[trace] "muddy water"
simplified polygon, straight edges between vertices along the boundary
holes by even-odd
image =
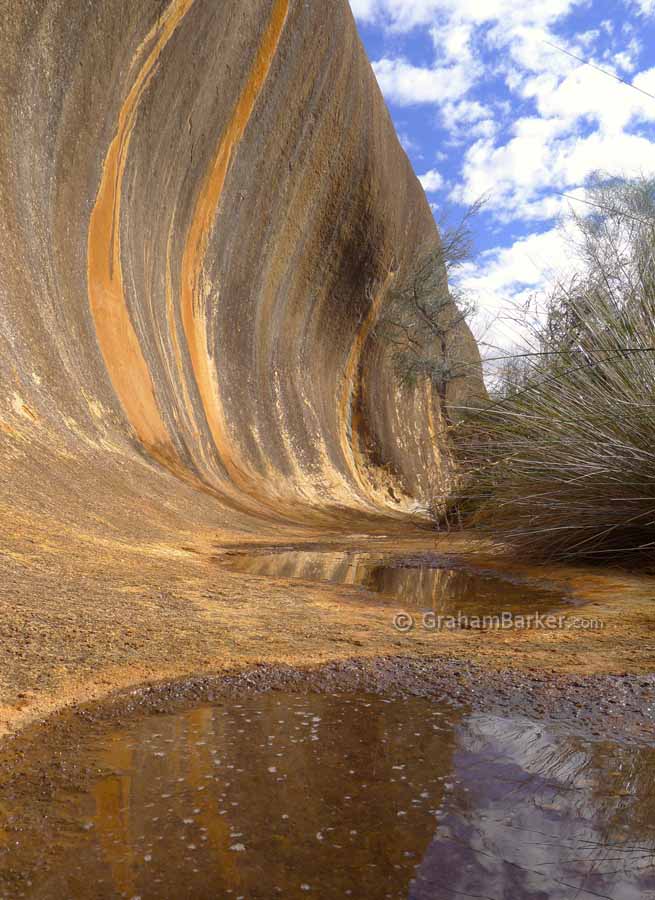
[[[513,579],[495,572],[458,566],[444,557],[433,554],[406,556],[347,551],[286,550],[277,551],[238,552],[222,557],[221,564],[233,571],[268,577],[285,578],[354,586],[399,602],[406,606],[427,609],[446,616],[462,614],[472,617],[507,611],[513,613],[548,612],[571,602],[560,587],[547,582],[541,584]]]
[[[182,714],[150,717],[92,741],[80,751],[92,774],[87,788],[43,800],[35,786],[38,826],[23,831],[29,805],[2,811],[0,850],[0,896],[13,898],[244,898],[409,898],[415,900],[464,897],[584,900],[600,897],[628,900],[655,896],[655,750],[585,742],[573,733],[545,728],[527,720],[468,713],[424,699],[390,700],[362,695],[293,695],[267,694],[224,705],[201,707]]]

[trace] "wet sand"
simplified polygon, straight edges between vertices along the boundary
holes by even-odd
[[[222,555],[276,545],[273,538],[219,540],[215,531],[142,546],[91,543],[71,546],[67,556],[57,542],[46,552],[40,542],[37,561],[6,556],[0,622],[0,727],[6,734],[70,705],[99,700],[145,683],[205,676],[215,678],[263,664],[314,667],[347,660],[398,656],[440,660],[444,666],[476,665],[488,670],[551,675],[648,675],[655,670],[655,578],[625,571],[563,566],[542,568],[519,563],[466,537],[437,538],[424,531],[405,534],[379,533],[322,533],[320,547],[413,554],[446,553],[463,566],[544,584],[556,584],[579,604],[585,615],[603,622],[602,630],[535,629],[487,631],[460,629],[435,633],[419,627],[403,634],[394,627],[395,616],[407,607],[357,586],[318,583],[301,579],[231,572],[221,562]],[[306,531],[284,536],[286,549],[316,549]]]
[[[655,739],[655,676],[581,676],[523,671],[497,671],[456,660],[397,657],[364,660],[352,659],[312,668],[261,665],[229,675],[197,678],[148,686],[118,694],[103,702],[72,707],[50,717],[46,724],[35,723],[3,742],[0,758],[0,898],[61,896],[61,884],[76,884],[77,896],[89,896],[88,879],[74,875],[81,858],[107,881],[96,896],[133,896],[138,874],[140,897],[174,896],[165,890],[180,891],[179,880],[187,869],[191,879],[196,848],[204,849],[176,818],[182,807],[177,801],[164,799],[181,791],[188,806],[188,778],[192,776],[195,791],[214,790],[214,785],[200,779],[214,777],[194,758],[215,741],[221,757],[225,754],[225,731],[223,726],[210,741],[204,731],[189,742],[184,736],[189,727],[174,722],[195,724],[226,715],[238,718],[244,709],[277,709],[279,704],[306,709],[340,708],[339,697],[369,698],[368,705],[392,702],[404,724],[401,744],[395,741],[398,768],[417,756],[411,742],[436,712],[454,721],[494,721],[496,750],[479,759],[474,787],[488,782],[492,793],[499,791],[493,781],[505,771],[498,759],[498,748],[508,755],[519,736],[524,751],[542,740],[547,787],[556,786],[556,796],[578,804],[582,795],[571,791],[570,759],[576,759],[583,785],[574,791],[587,790],[589,765],[580,765],[580,752],[599,769],[599,786],[587,801],[597,806],[593,817],[594,827],[605,833],[603,814],[609,802],[613,812],[606,827],[615,826],[617,817],[635,825],[633,813],[622,807],[634,801],[634,785],[625,765],[642,749],[651,755]],[[249,832],[261,840],[263,828],[254,810],[251,773],[258,750],[240,751],[222,777],[223,793],[202,818],[190,815],[189,824],[205,826],[198,835],[211,835],[222,855],[240,842],[242,811],[226,806],[225,793],[235,779],[235,764],[246,780],[241,795],[249,811]],[[397,836],[411,846],[412,866],[403,865],[395,896],[403,896],[404,887],[420,860],[428,891],[436,872],[425,844],[432,836],[428,822],[421,820],[420,828],[403,827]],[[439,734],[438,746],[423,749],[417,758],[426,772],[441,767],[438,781],[454,777],[443,759],[444,746],[452,758],[453,738]],[[323,762],[317,768],[321,800],[315,804],[314,818],[330,820],[336,813],[323,792],[337,777],[340,763],[331,757],[329,767]],[[352,733],[365,740],[360,752],[379,763],[386,753],[383,729],[362,738],[363,719],[360,711],[353,720]],[[177,763],[156,775],[162,793],[148,799],[146,788],[153,764],[174,750]],[[552,806],[552,798],[546,798],[550,806],[564,816],[562,829],[579,843],[585,828],[574,810]],[[170,853],[149,868],[153,855],[151,845],[162,835],[181,849],[171,851],[176,864],[170,869]],[[270,747],[268,765],[286,772],[290,747]],[[312,856],[311,881],[329,886],[337,875],[330,869],[326,873]],[[388,812],[387,788],[375,824],[386,842],[396,825],[381,818],[382,811]],[[336,885],[352,884],[354,856],[346,853]],[[225,807],[232,822],[229,834],[205,822]],[[535,773],[528,773],[526,803],[538,796],[541,805],[544,784],[534,786]],[[630,781],[607,793],[599,787],[621,772]],[[369,873],[378,897],[389,876],[382,871]],[[156,819],[173,820],[165,827],[157,821],[154,830],[145,825],[157,804],[163,809]],[[289,888],[282,870],[275,875],[290,896],[300,896],[298,879]],[[283,722],[288,713],[283,709],[267,723],[268,735]],[[443,847],[437,833],[437,861],[452,858],[453,848]],[[284,797],[297,818],[303,806],[285,792]],[[341,747],[337,726],[333,724],[327,733],[335,747]],[[238,741],[246,732],[252,719],[248,716],[233,735]],[[484,829],[485,816],[467,812],[476,828]],[[219,882],[205,877],[202,890],[211,892]],[[279,863],[279,852],[270,847],[268,829],[264,846]],[[649,755],[642,767],[649,779],[653,767]],[[158,886],[146,877],[149,870],[164,880]],[[338,814],[334,824],[342,826],[345,814],[337,803]],[[294,877],[303,855],[292,855]],[[516,797],[503,815],[516,815]],[[280,733],[288,741],[294,730],[286,725]],[[367,782],[361,773],[356,772],[352,784]],[[159,758],[146,765],[149,749]],[[499,884],[506,884],[507,873],[499,872]],[[552,813],[546,813],[549,828],[554,829]],[[155,747],[165,734],[173,740]],[[184,747],[178,753],[174,745],[184,738]],[[600,877],[593,859],[589,858],[590,868]],[[52,840],[43,842],[44,833],[52,831]],[[315,715],[310,720],[319,740]],[[80,849],[66,862],[74,845]],[[32,878],[40,890],[32,893]],[[558,761],[559,768],[553,767],[553,752]],[[302,826],[302,837],[305,841],[308,829]],[[427,752],[429,766],[422,765]],[[189,838],[183,848],[178,841]],[[226,877],[223,862],[220,877]],[[99,757],[97,747],[106,748]],[[618,801],[622,810],[613,810]]]

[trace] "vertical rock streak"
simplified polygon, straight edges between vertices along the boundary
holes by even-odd
[[[377,322],[383,301],[394,274],[390,272],[378,292],[373,298],[365,318],[354,339],[344,371],[342,388],[339,403],[339,413],[338,422],[340,446],[349,470],[357,486],[365,496],[370,495],[370,487],[363,473],[363,465],[360,452],[355,449],[353,408],[353,404],[356,393],[356,382],[358,377],[363,350],[370,335]]]
[[[426,387],[400,392],[390,354],[374,335],[389,270],[410,271],[419,248],[439,241],[432,212],[399,142],[362,46],[348,0],[315,3],[286,0],[154,0],[136,4],[127,0],[19,2],[0,30],[0,144],[0,437],[10,450],[2,456],[0,506],[7,524],[4,552],[16,561],[36,558],[31,542],[17,552],[13,541],[48,522],[48,533],[66,535],[84,560],[91,545],[123,547],[179,531],[185,547],[202,523],[242,536],[281,527],[365,527],[373,515],[400,518],[425,509],[435,482],[442,495],[451,489],[457,472],[436,396]],[[461,362],[479,365],[473,337],[462,329]],[[457,385],[458,405],[484,389],[473,376]],[[374,295],[361,296],[366,283],[375,283]]]
[[[164,15],[151,30],[135,54],[135,60],[140,59],[154,41],[119,113],[117,130],[105,158],[100,185],[89,223],[87,261],[89,299],[99,345],[112,383],[129,421],[141,442],[149,449],[175,456],[169,435],[158,408],[152,379],[127,307],[123,283],[120,230],[122,187],[131,138],[140,102],[154,74],[162,52],[195,0],[173,0]]]
[[[236,458],[228,432],[214,361],[208,339],[209,312],[206,308],[207,287],[203,282],[203,264],[221,196],[235,151],[244,134],[269,73],[288,17],[289,0],[275,0],[270,20],[265,32],[252,69],[234,110],[198,196],[182,259],[181,288],[181,316],[194,374],[210,431],[220,458],[231,480],[246,491],[251,486]]]

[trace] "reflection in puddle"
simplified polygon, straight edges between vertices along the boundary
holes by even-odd
[[[232,571],[267,577],[288,578],[355,586],[392,598],[406,606],[428,609],[444,615],[456,615],[460,612],[471,617],[505,610],[512,613],[548,612],[571,602],[561,588],[509,579],[495,572],[454,567],[453,563],[433,555],[411,557],[361,552],[309,551],[289,550],[232,553],[221,558],[221,564]]]
[[[98,771],[88,792],[42,804],[43,815],[29,890],[11,895],[40,898],[248,898],[407,898],[422,900],[458,897],[522,898],[639,900],[655,889],[654,750],[585,743],[578,737],[523,720],[463,712],[422,699],[388,700],[364,695],[258,695],[227,706],[203,707],[181,714],[146,718],[91,744],[84,753]],[[11,857],[0,847],[0,874],[11,865]]]

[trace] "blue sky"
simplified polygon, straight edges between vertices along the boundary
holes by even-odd
[[[508,320],[528,296],[546,287],[549,280],[572,265],[558,222],[573,203],[556,192],[585,198],[584,182],[593,171],[655,175],[655,100],[594,70],[548,45],[553,43],[623,78],[655,96],[655,0],[350,0],[361,34],[402,141],[438,216],[445,209],[454,220],[475,199],[485,194],[488,203],[475,225],[477,258],[462,273],[462,284],[472,293],[480,309],[475,329],[481,334],[490,326],[489,341],[508,344],[515,333]]]

